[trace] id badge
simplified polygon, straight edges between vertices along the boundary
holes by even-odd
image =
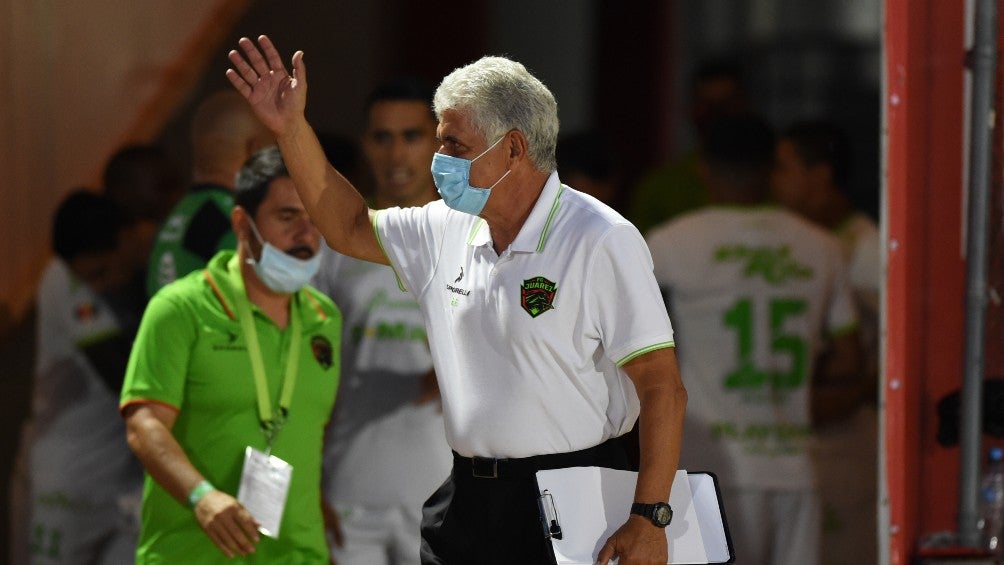
[[[283,460],[248,446],[246,452],[237,499],[260,524],[259,531],[263,534],[273,538],[278,538],[280,525],[288,495],[292,471],[292,466]]]

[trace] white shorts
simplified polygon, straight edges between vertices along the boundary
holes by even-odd
[[[116,565],[134,563],[138,530],[121,508],[118,499],[90,500],[85,496],[58,491],[33,493],[29,539],[30,563],[40,565],[92,563],[102,565]]]
[[[42,565],[90,563],[105,564],[134,563],[139,530],[138,511],[143,476],[141,467],[126,447],[123,429],[117,445],[109,440],[106,444],[80,447],[76,436],[51,432],[34,440],[29,451],[30,508],[28,512],[28,544],[32,563]]]
[[[722,492],[728,525],[733,541],[737,565],[818,565],[820,561],[821,506],[818,494],[814,492],[796,492],[745,490],[723,488]]]
[[[827,549],[822,558],[823,565],[873,565],[878,562],[877,510],[878,504],[878,416],[876,408],[866,405],[850,418],[817,432],[812,454],[819,481],[823,511],[822,544]]]
[[[332,556],[339,565],[419,565],[421,538],[420,534],[421,518],[421,509],[406,510],[402,507],[377,507],[358,504],[337,504],[335,508],[340,520],[344,542],[342,548],[330,543]]]

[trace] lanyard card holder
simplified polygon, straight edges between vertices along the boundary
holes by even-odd
[[[280,526],[289,491],[292,471],[292,465],[278,458],[249,446],[247,446],[237,499],[260,524],[259,530],[262,534],[278,539]]]

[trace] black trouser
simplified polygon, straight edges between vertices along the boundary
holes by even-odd
[[[597,466],[628,470],[628,459],[620,441],[610,440],[594,447],[575,452],[501,460],[462,457],[455,453],[452,475],[426,502],[423,509],[421,558],[424,565],[444,565],[534,563],[555,564],[551,542],[544,537],[537,501],[539,493],[535,475],[536,470],[581,466]]]

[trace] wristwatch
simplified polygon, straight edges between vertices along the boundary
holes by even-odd
[[[656,527],[664,528],[670,524],[672,520],[673,514],[672,508],[669,504],[662,502],[651,504],[647,504],[634,502],[631,507],[630,514],[636,514],[649,519]]]

